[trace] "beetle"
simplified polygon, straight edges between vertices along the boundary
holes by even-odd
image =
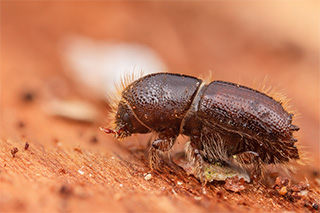
[[[298,131],[299,127],[292,124],[293,114],[286,111],[280,102],[269,96],[257,90],[225,81],[213,81],[207,84],[199,78],[186,75],[170,73],[154,73],[124,85],[118,100],[114,104],[112,128],[101,128],[105,133],[114,134],[117,139],[125,138],[136,133],[144,134],[152,132],[157,133],[157,138],[151,143],[149,151],[149,165],[151,169],[159,169],[159,153],[169,152],[180,134],[190,137],[190,141],[187,145],[186,151],[188,159],[196,165],[196,170],[199,177],[203,176],[203,166],[204,162],[210,163],[236,161],[243,165],[254,163],[259,173],[261,164],[272,164],[285,163],[292,159],[299,159],[299,152],[295,144],[298,140],[293,137],[293,132]]]

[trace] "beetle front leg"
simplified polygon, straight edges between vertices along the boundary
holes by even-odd
[[[165,152],[170,151],[175,142],[177,137],[176,135],[172,136],[171,136],[167,134],[159,134],[159,138],[152,142],[149,152],[149,165],[152,170],[154,169],[158,169],[159,167],[159,157],[158,152]]]
[[[190,161],[194,163],[195,172],[195,176],[197,176],[204,185],[206,184],[206,180],[204,174],[204,162],[203,158],[200,153],[200,151],[196,145],[193,141],[192,141],[188,143],[187,146],[186,152],[188,161]]]

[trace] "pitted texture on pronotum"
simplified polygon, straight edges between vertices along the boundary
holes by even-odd
[[[158,136],[152,143],[149,152],[149,164],[151,168],[157,168],[159,159],[158,154],[170,150],[174,144],[178,135],[182,134],[190,137],[190,143],[188,143],[187,152],[188,159],[194,161],[199,178],[203,173],[203,161],[211,163],[217,162],[236,161],[242,164],[254,164],[260,174],[260,164],[283,163],[293,159],[299,159],[298,148],[293,144],[298,141],[292,137],[292,132],[300,129],[292,123],[293,114],[288,113],[281,104],[265,94],[247,87],[221,81],[214,81],[206,86],[200,79],[190,76],[167,73],[158,73],[143,77],[126,86],[123,90],[114,118],[115,130],[105,129],[105,133],[114,133],[118,139],[136,133],[156,132]]]
[[[128,103],[139,120],[153,130],[160,131],[169,127],[179,131],[181,121],[190,107],[191,103],[198,88],[202,81],[196,78],[187,76],[176,75],[165,73],[154,75],[149,75],[134,82],[125,89],[122,94],[123,97]]]

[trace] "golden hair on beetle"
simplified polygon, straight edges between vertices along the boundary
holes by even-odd
[[[107,94],[107,101],[110,107],[111,107],[111,111],[108,116],[109,120],[111,120],[109,127],[113,129],[116,128],[115,121],[115,117],[118,107],[120,101],[122,97],[122,93],[131,83],[140,78],[144,76],[144,74],[142,70],[138,71],[128,72],[125,72],[122,74],[121,79],[118,83],[115,83],[114,88],[116,88],[112,92]]]

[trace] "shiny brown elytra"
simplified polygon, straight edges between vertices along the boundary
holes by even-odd
[[[127,85],[121,93],[121,98],[115,105],[113,126],[114,130],[102,128],[106,133],[114,133],[116,138],[124,138],[136,133],[145,133],[156,132],[157,138],[152,142],[149,152],[149,164],[151,168],[158,168],[158,153],[170,151],[180,133],[187,136],[191,139],[187,146],[187,153],[188,159],[194,162],[200,178],[203,173],[203,161],[210,163],[235,161],[243,165],[253,163],[259,172],[261,163],[268,164],[286,163],[291,159],[299,159],[298,148],[294,145],[297,141],[291,133],[300,129],[292,123],[293,114],[288,113],[281,104],[269,96],[256,90],[236,84],[222,81],[216,81],[206,84],[200,79],[191,76],[167,73],[156,73],[141,78]]]

